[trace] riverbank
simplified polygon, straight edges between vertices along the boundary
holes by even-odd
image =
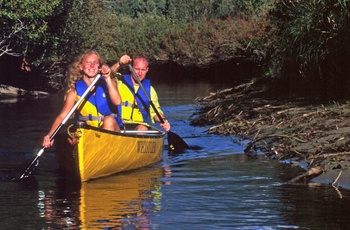
[[[305,98],[295,98],[291,99],[275,98],[269,87],[256,78],[249,82],[232,88],[227,88],[211,94],[203,98],[197,99],[200,109],[192,121],[192,125],[212,125],[208,132],[213,134],[230,135],[236,135],[249,142],[245,147],[246,154],[253,155],[261,151],[270,159],[278,160],[305,169],[305,173],[295,178],[290,178],[290,183],[304,183],[317,182],[350,189],[350,102],[315,103]]]

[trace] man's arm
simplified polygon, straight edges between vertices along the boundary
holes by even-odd
[[[153,87],[152,85],[150,91],[151,98],[150,98],[154,106],[159,113],[162,118],[164,118],[163,111],[162,111],[158,100],[158,96],[157,93]],[[150,117],[152,118],[152,122],[157,121],[155,122],[160,122],[160,120],[153,108],[151,105],[150,110]]]
[[[118,61],[110,67],[112,74],[115,75],[120,68],[121,66],[122,65],[130,63],[132,60],[129,56],[125,54],[125,55],[122,56],[119,60],[120,61]]]

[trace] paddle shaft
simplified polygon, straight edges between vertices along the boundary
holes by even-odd
[[[143,91],[147,98],[150,103],[150,104],[155,112],[161,123],[164,123],[164,119],[163,118],[158,111],[152,101],[147,92],[143,86],[141,82],[136,73],[131,64],[129,64],[129,68],[132,73],[132,76],[134,79],[136,81]]]
[[[60,124],[51,135],[50,137],[50,141],[52,141],[59,131],[65,124],[81,103],[85,98],[87,95],[95,85],[97,82],[101,77],[101,76],[102,75],[98,74],[93,81],[86,90],[80,98],[74,105]],[[40,149],[40,150],[36,155],[24,172],[22,174],[20,177],[20,179],[26,177],[29,170],[36,162],[39,157],[41,156],[46,148],[44,147]]]

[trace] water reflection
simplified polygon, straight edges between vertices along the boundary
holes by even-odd
[[[80,184],[76,184],[63,179],[57,181],[57,195],[53,189],[45,194],[42,190],[39,194],[39,205],[40,215],[45,219],[47,224],[57,226],[64,228],[96,229],[117,228],[130,225],[135,228],[149,229],[150,227],[148,216],[152,213],[160,210],[161,184],[158,179],[163,176],[163,168],[148,168],[108,177]]]

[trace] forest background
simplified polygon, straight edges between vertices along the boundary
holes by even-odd
[[[202,74],[209,73],[208,77],[215,79],[224,79],[234,84],[258,76],[270,83],[271,90],[275,95],[288,97],[304,95],[324,100],[349,98],[350,46],[349,0],[310,1],[288,0],[139,0],[132,1],[126,0],[20,0],[0,1],[0,84],[8,84],[19,87],[55,92],[64,90],[67,66],[77,54],[88,48],[97,49],[108,63],[113,63],[122,55],[126,53],[132,56],[141,54],[148,57],[153,65],[163,65],[183,71],[185,77],[190,77],[189,72]]]

